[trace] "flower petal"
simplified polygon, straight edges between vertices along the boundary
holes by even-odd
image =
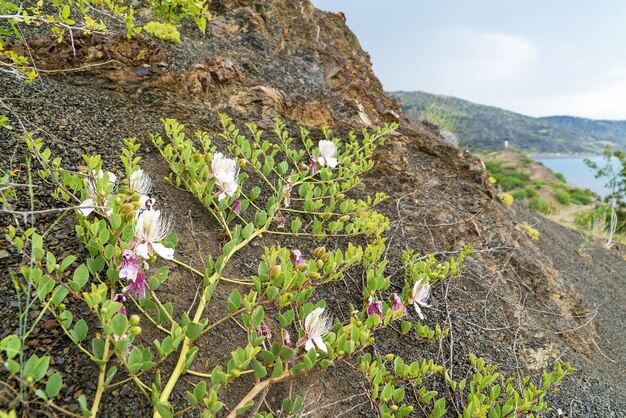
[[[318,161],[319,165],[323,167],[326,166],[326,158],[322,156],[321,156],[317,158],[317,163]]]
[[[305,350],[308,351],[309,351],[314,348],[314,345],[312,340],[311,339],[307,339],[305,345]]]
[[[145,259],[150,259],[148,245],[147,243],[142,243],[138,245],[137,245],[135,249],[136,254],[140,256]]]
[[[140,200],[139,198],[140,205],[140,209],[146,209],[146,203],[149,199],[149,196],[145,195],[140,195]]]
[[[338,161],[336,158],[332,157],[328,157],[327,160],[328,166],[332,168],[334,168],[337,166],[338,162]]]
[[[414,303],[414,307],[416,312],[421,320],[425,320],[425,317],[420,308],[418,304],[419,303]]]
[[[88,198],[80,204],[78,211],[85,217],[89,216],[94,210],[95,203],[94,203],[93,199],[89,198]]]
[[[165,247],[163,244],[159,243],[152,243],[152,247],[157,254],[163,258],[169,260],[173,259],[174,255],[174,249]]]
[[[317,336],[313,338],[313,341],[318,348],[325,353],[327,353],[327,349],[325,344],[323,341],[321,336]]]

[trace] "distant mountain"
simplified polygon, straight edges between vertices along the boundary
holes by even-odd
[[[568,116],[556,116],[536,118],[523,115],[495,107],[476,104],[465,100],[449,96],[435,95],[423,92],[406,92],[400,91],[387,93],[402,104],[402,109],[409,118],[417,120],[421,118],[432,119],[428,116],[435,115],[435,123],[443,118],[448,126],[454,124],[454,132],[458,137],[460,145],[476,151],[488,151],[502,149],[505,140],[512,146],[527,152],[568,153],[600,153],[607,144],[626,150],[626,121],[595,120]]]

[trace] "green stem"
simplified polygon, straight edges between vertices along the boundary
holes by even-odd
[[[105,389],[106,363],[106,362],[99,367],[98,384],[94,400],[92,405],[91,412],[91,418],[96,418],[101,399]],[[105,338],[105,343],[104,352],[106,357],[109,350],[109,338]]]
[[[204,274],[198,270],[188,265],[181,261],[174,259],[172,259],[173,262],[188,269],[197,275],[201,276],[199,277],[204,277]],[[251,281],[242,281],[234,279],[229,279],[224,277],[220,277],[220,280],[236,284],[239,284],[248,286],[252,286],[255,284]]]
[[[162,304],[156,295],[154,291],[150,290],[150,293],[153,299],[161,309],[172,325],[177,324],[167,310]]]
[[[178,360],[170,377],[159,398],[159,402],[166,403],[180,377],[185,371],[186,356],[193,342],[187,337],[185,337],[179,356]],[[253,232],[249,237],[238,244],[224,257],[223,266],[227,263],[234,254],[258,236],[267,231],[268,223],[261,228]],[[204,291],[202,295],[192,321],[198,323],[200,321],[209,301]],[[215,282],[220,280],[221,273],[215,272],[208,280],[207,286],[211,286]],[[162,417],[155,408],[153,415],[154,418]]]
[[[325,238],[332,237],[351,237],[355,236],[366,235],[366,233],[364,232],[345,234],[339,234],[331,233],[329,234],[324,232],[320,234],[311,233],[305,232],[297,232],[295,236],[308,236],[317,237],[321,235]],[[288,235],[293,236],[295,235],[291,232],[283,231],[267,230],[266,233],[276,235]]]
[[[192,272],[202,277],[204,277],[204,274],[198,270],[191,266],[181,261],[176,259],[172,259],[171,261],[174,262],[174,263],[186,268]]]
[[[243,407],[247,403],[252,400],[260,393],[266,389],[273,384],[275,384],[292,377],[289,372],[290,371],[285,371],[280,377],[267,379],[267,380],[257,383],[249,392],[244,398],[242,398],[235,408],[233,408],[227,418],[233,418],[238,417],[237,410]]]
[[[152,316],[147,313],[131,295],[130,297],[131,299],[140,312],[158,329],[170,335],[171,335],[171,331],[166,329],[156,322],[152,317]]]
[[[186,373],[194,376],[201,377],[208,379],[211,379],[211,374],[209,373],[204,373],[188,369],[187,368]]]

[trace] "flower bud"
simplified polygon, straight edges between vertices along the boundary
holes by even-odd
[[[132,202],[134,210],[138,210],[140,207],[141,206],[140,201],[134,201]]]
[[[339,218],[339,221],[344,222],[348,221],[350,218],[350,216],[348,215],[344,215]]]
[[[58,308],[59,312],[63,312],[66,308],[66,305],[64,303],[60,303],[58,306]]]
[[[332,214],[329,212],[325,212],[320,216],[325,220],[327,220],[331,218]]]
[[[134,205],[131,203],[125,203],[123,204],[122,204],[120,209],[121,213],[126,213],[130,212],[134,210]]]
[[[329,253],[325,253],[321,258],[321,259],[324,263],[328,262],[328,261],[330,258],[331,254]]]
[[[308,275],[311,280],[315,280],[320,278],[322,276],[319,273],[315,272],[309,272],[309,274]]]
[[[121,205],[123,203],[123,199],[119,196],[117,196],[114,201],[117,206]]]
[[[300,272],[304,272],[308,269],[308,265],[306,263],[302,263],[298,265],[297,264],[296,269]]]
[[[343,193],[338,193],[336,196],[336,199],[338,200],[342,200],[346,197],[345,196]]]
[[[135,215],[134,216],[134,211],[132,211],[125,214],[124,219],[127,222],[129,222],[133,220]]]
[[[59,265],[58,263],[54,265],[54,270],[60,270],[60,266],[61,268],[60,263]]]
[[[241,158],[236,162],[238,162],[238,166],[241,168],[244,168],[245,167],[247,163],[245,159]]]
[[[279,298],[279,305],[283,306],[289,303],[293,296],[291,292],[288,292],[281,294]]]
[[[269,272],[269,275],[271,279],[275,279],[280,276],[282,270],[280,265],[276,265],[272,267]]]
[[[241,372],[237,369],[233,369],[230,371],[230,375],[236,378],[240,376],[241,374]]]
[[[139,202],[141,198],[141,195],[138,193],[133,193],[133,194],[131,198],[132,201],[135,202]]]
[[[134,326],[138,325],[140,322],[140,317],[137,315],[135,314],[131,316],[129,320],[130,324]]]
[[[323,260],[319,259],[316,262],[317,267],[321,269],[322,268],[324,264]]]
[[[102,307],[101,312],[102,315],[106,317],[108,314],[108,307]]]
[[[390,353],[386,355],[385,358],[388,361],[393,361],[394,359],[394,354],[392,353]]]
[[[141,327],[137,326],[131,326],[129,331],[132,336],[136,336],[140,334],[142,330]]]
[[[314,256],[319,258],[326,253],[326,251],[325,247],[321,246],[322,247],[316,247],[318,248],[314,249],[312,253]]]
[[[390,406],[390,410],[394,412],[398,410],[398,406],[394,404]]]
[[[202,159],[202,155],[200,154],[195,154],[193,157],[194,162],[200,162]]]

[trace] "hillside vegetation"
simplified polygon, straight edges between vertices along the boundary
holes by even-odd
[[[535,162],[527,155],[519,151],[508,150],[506,151],[492,152],[482,156],[486,167],[496,185],[502,192],[510,194],[517,201],[525,202],[532,209],[542,214],[551,216],[556,220],[565,223],[571,222],[573,213],[587,207],[598,200],[598,196],[588,189],[577,188],[567,184],[565,177],[560,173],[555,173],[540,163]]]
[[[507,150],[487,153],[481,156],[495,186],[499,193],[498,197],[506,205],[510,206],[513,202],[517,202],[546,217],[562,225],[595,237],[601,245],[607,242],[607,228],[610,210],[597,194],[588,189],[578,188],[569,184],[563,174],[554,172],[540,163],[534,161],[526,154],[520,151]],[[617,242],[625,242],[623,216],[618,210],[618,226],[613,239]]]
[[[403,110],[410,119],[419,120],[424,116],[423,112],[434,107],[440,108],[454,124],[460,145],[475,151],[483,152],[503,149],[504,141],[509,141],[510,145],[527,152],[550,153],[600,153],[607,144],[621,149],[626,147],[626,121],[614,121],[596,120],[567,116],[557,116],[536,118],[523,115],[495,107],[476,104],[456,97],[435,95],[423,92],[405,92],[401,91],[388,94],[400,102]]]

